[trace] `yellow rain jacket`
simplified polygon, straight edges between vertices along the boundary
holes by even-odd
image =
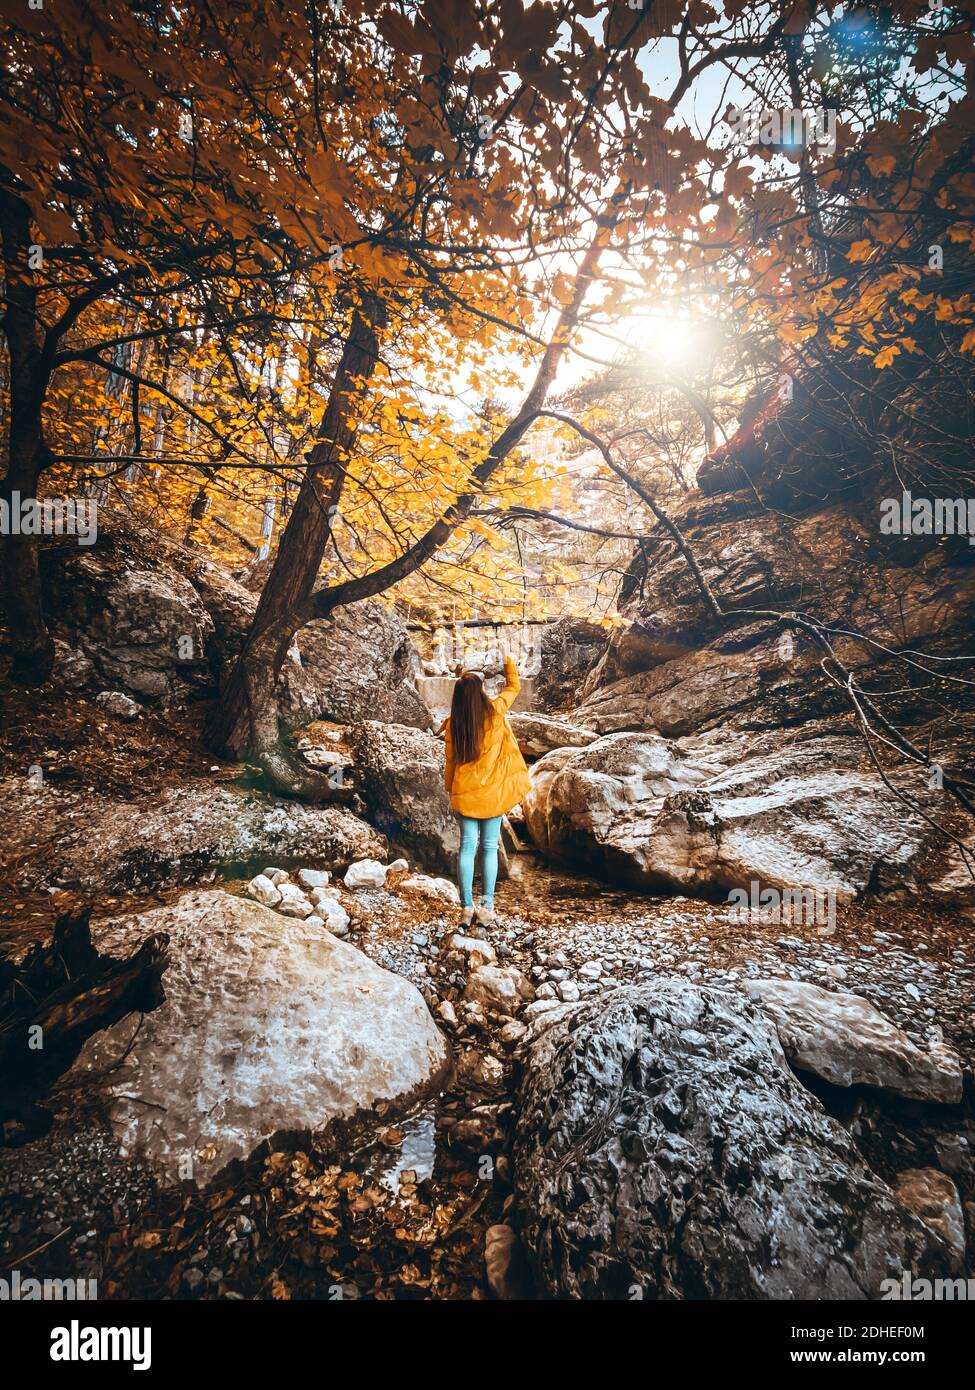
[[[457,763],[453,755],[449,718],[445,728],[446,756],[445,783],[453,809],[468,818],[489,819],[506,813],[521,801],[529,787],[528,770],[508,721],[507,712],[520,691],[520,681],[515,662],[510,657],[505,660],[506,685],[491,703],[493,711],[485,720],[480,754],[473,762]]]

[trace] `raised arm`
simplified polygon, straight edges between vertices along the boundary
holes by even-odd
[[[512,656],[507,654],[504,661],[506,680],[505,686],[496,698],[495,704],[500,706],[501,710],[505,712],[510,709],[520,690],[521,684],[516,664]]]

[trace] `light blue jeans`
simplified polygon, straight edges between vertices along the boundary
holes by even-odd
[[[479,819],[460,816],[461,832],[461,845],[459,855],[459,883],[462,907],[467,908],[473,907],[473,880],[476,855],[479,839],[482,853],[482,890],[481,907],[492,908],[498,867],[498,846],[502,815],[487,819]]]

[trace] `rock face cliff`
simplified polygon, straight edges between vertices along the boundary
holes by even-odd
[[[957,654],[975,627],[975,550],[961,538],[920,547],[918,539],[880,536],[877,500],[863,500],[790,516],[767,507],[746,487],[713,497],[691,494],[674,516],[724,610],[797,611],[837,628],[833,647],[848,666],[886,668],[885,652],[920,648],[941,655]],[[710,617],[685,560],[670,537],[663,533],[642,544],[624,581],[619,604],[626,623],[584,685],[573,719],[603,732],[642,727],[673,737],[723,722],[743,728],[770,728],[849,708],[844,696],[820,671],[821,651],[801,632],[772,636],[767,623],[757,620],[722,626]],[[907,714],[912,712],[909,697],[901,697]]]
[[[889,536],[879,526],[885,487],[871,470],[858,471],[844,454],[842,434],[818,427],[806,393],[785,406],[749,406],[739,433],[701,467],[697,487],[670,510],[724,617],[714,616],[678,542],[659,524],[638,546],[620,587],[619,608],[623,620],[565,712],[569,721],[603,736],[584,748],[554,748],[535,764],[524,819],[535,842],[549,857],[645,888],[669,888],[715,896],[749,883],[832,887],[843,897],[932,878],[950,843],[929,824],[951,810],[935,769],[896,766],[878,739],[872,755],[862,737],[841,669],[806,629],[776,620],[790,613],[819,624],[837,659],[880,704],[886,717],[951,766],[964,772],[975,706],[960,658],[975,646],[975,550],[965,535]]]
[[[51,614],[57,646],[56,677],[80,689],[117,691],[155,707],[215,696],[242,644],[259,599],[221,566],[163,537],[148,535],[120,518],[110,517],[91,550],[62,542],[41,552],[47,611]],[[414,682],[420,666],[403,622],[390,606],[369,600],[338,611],[332,621],[310,623],[299,636],[280,674],[278,700],[282,723],[289,731],[323,717],[343,722],[369,717],[429,729],[430,716]]]

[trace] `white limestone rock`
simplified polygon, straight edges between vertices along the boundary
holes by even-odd
[[[476,937],[469,937],[460,932],[456,932],[451,935],[449,942],[451,949],[463,952],[474,965],[497,964],[497,956],[495,948],[489,941]]]
[[[859,1084],[877,1087],[911,1099],[953,1105],[961,1100],[963,1076],[958,1058],[942,1044],[923,1052],[907,1035],[866,1000],[854,994],[828,991],[810,983],[787,979],[758,979],[747,981],[748,994],[770,1015],[789,1063],[842,1087]]]
[[[351,864],[344,877],[343,882],[348,889],[366,888],[380,888],[384,887],[387,870],[385,865],[374,859],[366,858]]]
[[[324,898],[317,904],[318,912],[328,929],[336,935],[343,936],[347,934],[350,921],[349,914],[343,905],[335,898]]]
[[[113,1131],[125,1153],[144,1152],[166,1182],[177,1182],[188,1159],[194,1180],[202,1185],[232,1160],[246,1157],[269,1136],[281,1131],[317,1131],[337,1116],[348,1117],[378,1101],[408,1101],[437,1089],[448,1066],[448,1050],[418,990],[404,978],[383,969],[351,945],[248,899],[214,890],[188,893],[168,906],[93,923],[93,937],[100,950],[126,956],[152,931],[169,934],[171,962],[163,977],[166,1003],[140,1019],[139,1033],[122,1063],[114,1069],[132,1040],[137,1020],[130,1017],[88,1039],[74,1070],[89,1073],[108,1101]]]
[[[312,903],[298,886],[289,882],[282,882],[277,886],[280,897],[280,901],[277,907],[277,911],[289,917],[306,918],[312,914],[314,910]]]
[[[134,699],[119,691],[103,691],[95,696],[95,703],[109,713],[127,722],[131,722],[140,716],[142,712],[142,708]]]
[[[531,1002],[535,996],[534,988],[520,970],[512,966],[507,967],[485,964],[473,969],[467,979],[464,997],[467,1001],[480,1004],[483,1008],[507,1015],[514,1014],[523,1004]]]
[[[460,902],[459,892],[456,885],[451,881],[443,877],[435,877],[423,874],[412,874],[402,880],[398,887],[419,892],[455,906],[459,906]]]
[[[281,893],[272,879],[265,874],[261,874],[254,877],[248,885],[247,892],[250,897],[268,907],[276,907],[281,901]]]
[[[297,874],[297,882],[307,891],[328,886],[330,879],[330,875],[328,871],[303,868]]]

